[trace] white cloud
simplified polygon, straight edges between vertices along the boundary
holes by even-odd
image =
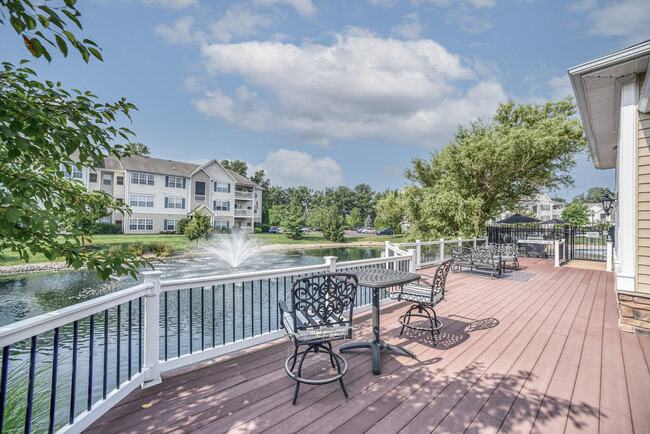
[[[311,0],[254,0],[253,3],[254,5],[265,6],[269,6],[277,4],[288,4],[294,8],[298,13],[300,15],[305,18],[310,18],[314,17],[316,13],[316,9]]]
[[[273,185],[278,185],[284,187],[293,187],[304,186],[315,189],[323,189],[327,187],[337,187],[343,183],[343,170],[337,162],[330,157],[316,158],[307,153],[294,150],[280,149],[268,153],[264,162],[256,166],[252,166],[251,173],[257,170],[263,169]]]
[[[181,44],[193,42],[195,40],[192,34],[192,28],[194,21],[193,17],[185,16],[176,21],[172,26],[168,26],[161,24],[155,27],[155,32],[160,35],[163,36],[168,43],[181,43]]]
[[[647,0],[619,0],[619,1],[594,4],[594,2],[586,2],[589,6],[587,18],[591,25],[590,33],[598,35],[625,37],[630,43],[640,42],[648,38],[650,33],[648,29],[648,23],[650,20],[650,6]],[[581,3],[575,5],[575,9],[580,9]]]
[[[169,9],[181,9],[186,8],[192,6],[198,6],[199,3],[198,0],[139,0],[143,3],[149,5],[154,5],[163,7]]]
[[[407,39],[415,39],[419,38],[421,34],[424,29],[424,25],[420,22],[418,12],[414,12],[404,16],[402,24],[393,28],[392,33]]]
[[[477,118],[491,116],[498,103],[507,99],[501,85],[492,79],[479,80],[476,71],[457,55],[450,53],[440,44],[428,39],[405,41],[380,38],[360,29],[349,29],[342,34],[337,34],[332,45],[306,44],[299,46],[277,42],[250,42],[204,45],[202,51],[207,72],[214,75],[233,75],[241,78],[245,84],[232,94],[225,94],[221,89],[213,87],[193,102],[200,112],[256,131],[291,130],[305,141],[327,146],[330,139],[376,139],[433,146],[445,143],[458,124],[467,123]]]
[[[267,17],[257,14],[246,8],[241,6],[235,6],[227,11],[225,16],[210,25],[210,30],[217,41],[224,42],[229,42],[235,36],[240,38],[254,35],[259,27],[269,27],[273,22]]]
[[[369,4],[374,7],[381,6],[386,8],[391,7],[395,5],[397,0],[369,0]]]
[[[551,90],[551,99],[556,100],[562,99],[568,96],[573,96],[574,94],[568,75],[564,76],[554,76],[545,83]]]
[[[454,5],[458,5],[462,7],[470,6],[477,9],[490,7],[494,7],[496,4],[496,0],[412,0],[412,5],[418,6],[422,4],[427,3],[433,4],[439,7],[448,7]]]
[[[492,27],[492,24],[488,17],[483,18],[460,11],[456,11],[448,14],[446,19],[448,23],[457,25],[460,29],[469,33],[476,34],[482,33],[488,30]]]

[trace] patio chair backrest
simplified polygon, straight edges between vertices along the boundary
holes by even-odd
[[[294,330],[306,330],[329,325],[347,326],[351,324],[354,304],[358,282],[356,275],[347,273],[326,273],[300,278],[291,285],[291,294],[292,298]],[[343,314],[347,310],[347,317]]]
[[[433,276],[432,293],[442,293],[443,298],[445,294],[446,280],[454,260],[452,258],[444,261],[437,267]]]

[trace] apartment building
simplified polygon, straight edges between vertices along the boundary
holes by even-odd
[[[537,218],[543,221],[547,221],[553,219],[560,219],[563,211],[566,205],[565,203],[552,200],[546,193],[540,193],[534,198],[529,200],[523,201],[519,204],[519,208],[522,208],[527,213],[531,213]]]
[[[69,176],[83,181],[91,191],[100,190],[129,205],[133,214],[125,216],[116,212],[99,221],[120,225],[124,233],[143,234],[176,230],[176,225],[179,220],[200,211],[210,216],[213,227],[248,233],[253,233],[255,222],[261,222],[262,187],[233,171],[225,169],[216,159],[202,165],[149,157],[133,156],[119,159],[115,158],[105,158],[100,166],[79,170],[75,168]]]

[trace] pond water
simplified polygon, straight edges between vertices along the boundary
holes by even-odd
[[[19,275],[0,277],[0,326],[8,324],[95,298],[135,285],[137,281],[128,275],[103,281],[99,280],[94,273],[83,270]],[[365,259],[379,257],[382,249],[340,248],[282,252],[261,252],[249,258],[236,269],[231,268],[228,263],[216,256],[205,256],[167,261],[155,265],[156,271],[162,271],[162,280],[229,274],[235,272],[254,271],[322,264],[325,256],[337,256],[339,262]]]

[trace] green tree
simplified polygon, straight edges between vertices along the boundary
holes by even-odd
[[[112,145],[117,140],[129,141],[133,134],[129,129],[114,126],[122,115],[130,119],[130,112],[136,108],[125,100],[103,104],[90,92],[68,91],[59,83],[38,81],[35,73],[23,59],[18,67],[4,61],[0,73],[0,196],[0,251],[9,250],[16,252],[27,263],[33,254],[41,253],[48,259],[63,258],[68,265],[78,269],[84,265],[104,280],[113,273],[137,275],[139,266],[150,262],[139,258],[132,250],[87,250],[82,248],[83,241],[93,241],[78,230],[64,231],[64,222],[70,210],[76,210],[78,219],[92,219],[92,209],[105,208],[124,214],[129,214],[129,208],[102,192],[89,193],[83,184],[65,178],[65,173],[71,173],[73,166],[80,170],[101,163],[102,158],[127,156],[134,153],[130,146]],[[5,25],[8,20],[32,56],[52,61],[47,45],[55,47],[66,57],[71,46],[88,62],[91,56],[103,60],[99,49],[93,41],[77,38],[70,29],[70,22],[81,30],[80,15],[72,0],[65,1],[60,7],[45,5],[34,6],[31,2],[18,0],[0,0],[0,23]],[[92,207],[80,207],[79,203],[92,204]]]
[[[187,224],[191,221],[189,217],[184,217],[176,222],[176,232],[179,234],[184,235],[184,230]]]
[[[323,227],[325,221],[325,217],[328,209],[322,208],[312,208],[312,209],[307,219],[308,225],[311,227]]]
[[[299,205],[295,204],[290,207],[283,220],[284,232],[285,237],[292,239],[302,239],[302,229],[305,225],[304,211]]]
[[[395,191],[385,196],[379,201],[375,207],[378,219],[381,221],[382,228],[385,227],[392,229],[399,233],[401,232],[401,223],[404,219],[404,206],[400,197],[397,191]]]
[[[140,142],[136,142],[132,143],[127,144],[131,149],[131,150],[134,155],[145,156],[150,156],[151,154],[149,147],[144,144]]]
[[[505,209],[513,209],[520,200],[546,190],[572,184],[571,170],[576,164],[575,154],[587,148],[580,121],[575,117],[576,105],[568,98],[564,100],[538,105],[517,105],[511,101],[498,107],[496,114],[490,122],[475,121],[467,128],[460,126],[453,139],[443,151],[433,154],[430,161],[413,158],[413,167],[406,172],[406,177],[415,183],[404,194],[407,213],[412,229],[411,236],[423,239],[433,239],[445,236],[471,236],[483,233],[485,223]]]
[[[348,217],[347,222],[348,226],[352,228],[359,227],[363,226],[363,218],[360,209],[355,207],[353,209]]]
[[[232,170],[242,176],[246,177],[248,168],[246,162],[239,160],[229,160],[223,159],[220,163],[224,168]]]
[[[566,203],[566,199],[558,197],[554,197],[550,199],[554,201],[557,202]]]
[[[345,220],[340,210],[334,205],[327,209],[323,225],[323,237],[328,240],[336,242],[343,242],[344,238]]]
[[[186,224],[184,228],[183,233],[190,241],[196,241],[202,238],[206,238],[210,233],[212,229],[210,223],[210,217],[206,214],[199,211],[193,215],[192,219]]]
[[[277,204],[279,205],[274,205],[270,208],[269,213],[269,224],[272,226],[278,226],[282,224],[284,214],[287,208],[286,206]]]
[[[588,224],[590,222],[588,208],[584,203],[574,202],[565,207],[562,213],[562,219],[568,221],[573,225],[579,226]]]
[[[354,193],[354,207],[359,209],[362,217],[369,215],[374,219],[375,215],[374,205],[376,204],[375,199],[375,193],[372,189],[368,184],[363,183],[354,187],[353,191]]]
[[[582,193],[573,198],[573,202],[590,203],[600,203],[605,193],[608,189],[604,187],[593,187],[588,190],[586,194]]]
[[[82,242],[82,246],[85,245],[86,239],[90,240],[87,236],[93,233],[99,219],[110,214],[106,205],[102,192],[93,192],[86,196],[85,201],[80,203],[73,209],[69,209],[60,220],[60,225],[63,230],[70,234],[80,235]]]

